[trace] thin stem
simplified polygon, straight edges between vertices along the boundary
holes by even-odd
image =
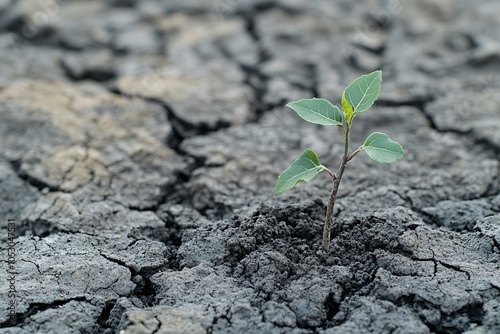
[[[348,162],[352,160],[357,154],[363,150],[363,146],[360,146],[358,149],[349,155],[347,160]]]
[[[334,181],[335,181],[336,177],[336,175],[332,173],[329,169],[323,166],[324,167],[326,172],[331,176]]]
[[[335,177],[331,195],[328,203],[325,221],[323,233],[323,238],[322,242],[323,248],[328,254],[329,251],[330,242],[331,234],[331,227],[333,219],[333,210],[336,200],[337,195],[339,188],[340,183],[349,159],[348,151],[349,147],[350,126],[347,122],[346,127],[344,134],[345,143],[344,152],[341,164],[337,173]]]
[[[346,129],[342,126],[340,127],[345,138],[346,134]]]

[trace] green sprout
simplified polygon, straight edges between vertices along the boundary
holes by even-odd
[[[320,163],[319,158],[313,150],[307,149],[284,171],[279,176],[275,190],[277,196],[292,188],[300,181],[312,181],[320,172],[326,172],[333,178],[333,186],[327,207],[322,243],[324,251],[329,252],[332,219],[333,221],[333,210],[342,177],[347,165],[359,152],[364,151],[373,160],[380,163],[390,163],[401,159],[405,154],[401,145],[390,139],[388,135],[378,132],[372,133],[358,149],[349,154],[349,146],[351,126],[355,116],[360,113],[367,111],[377,99],[381,89],[382,71],[378,70],[359,77],[349,84],[342,94],[342,111],[327,100],[319,98],[303,99],[288,103],[287,106],[294,110],[300,117],[309,122],[322,125],[340,127],[344,136],[344,151],[341,163],[337,173],[332,172]]]

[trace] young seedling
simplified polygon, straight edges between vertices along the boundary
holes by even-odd
[[[328,202],[322,240],[323,249],[328,253],[330,242],[331,228],[333,217],[333,210],[342,178],[347,165],[359,152],[364,151],[373,160],[380,163],[392,163],[404,157],[404,150],[400,144],[390,139],[388,135],[378,132],[372,133],[358,149],[349,154],[349,144],[352,122],[357,114],[367,111],[377,99],[380,92],[383,73],[379,70],[359,77],[349,84],[342,94],[342,111],[327,100],[318,98],[304,99],[288,103],[287,106],[294,110],[300,117],[309,122],[327,126],[339,126],[344,136],[344,151],[339,169],[335,174],[320,163],[319,159],[315,152],[307,148],[286,170],[279,175],[275,190],[277,196],[294,187],[299,181],[312,181],[320,172],[326,172],[333,178],[333,188]]]

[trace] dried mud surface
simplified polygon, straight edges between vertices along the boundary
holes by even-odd
[[[0,0],[0,218],[0,333],[111,333],[134,334],[173,333],[318,333],[453,333],[486,334],[500,332],[500,81],[500,4],[495,1],[365,0],[361,1],[203,0],[178,1],[126,0],[86,1],[23,1]],[[392,165],[378,165],[361,155],[349,166],[339,194],[329,255],[319,250],[326,201],[331,186],[325,174],[277,198],[272,194],[277,175],[306,147],[314,148],[324,164],[336,168],[342,148],[341,137],[329,128],[306,124],[283,105],[289,100],[320,95],[337,103],[344,87],[358,75],[380,68],[385,72],[382,93],[373,110],[356,119],[352,137],[354,148],[372,131],[386,131],[406,148],[406,158]],[[16,322],[11,324],[8,311],[7,219],[16,219]]]

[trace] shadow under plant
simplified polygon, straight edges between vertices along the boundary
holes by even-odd
[[[0,261],[0,333],[161,333],[429,333],[494,333],[500,330],[499,222],[500,200],[498,81],[491,75],[498,67],[500,57],[495,40],[500,30],[496,17],[500,9],[494,2],[402,1],[396,12],[389,1],[289,2],[232,2],[220,16],[211,2],[89,1],[58,2],[34,35],[26,35],[25,27],[44,8],[21,1],[1,7],[3,40],[0,62],[5,65],[0,74],[0,199],[2,254],[6,251],[7,219],[16,219],[16,322],[11,326],[7,306],[7,261]],[[278,199],[273,196],[276,176],[306,147],[312,147],[325,165],[335,166],[344,144],[316,125],[305,124],[283,106],[286,101],[317,95],[334,101],[353,78],[379,68],[384,70],[384,85],[375,109],[359,122],[351,139],[355,148],[373,131],[387,131],[405,147],[406,158],[391,166],[379,166],[362,157],[346,171],[334,214],[330,255],[319,251],[326,202],[330,189],[327,174],[305,187],[299,186]]]

